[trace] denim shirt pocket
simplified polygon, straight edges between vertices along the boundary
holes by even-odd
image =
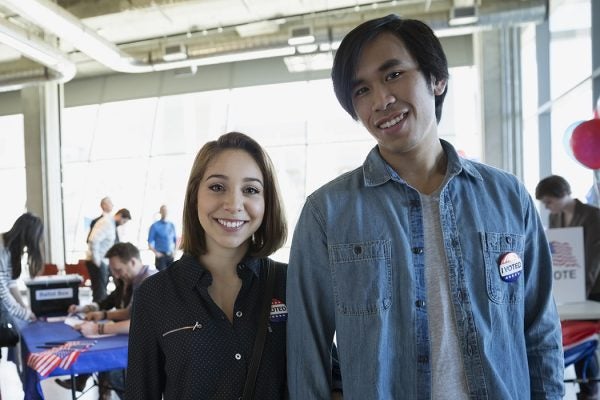
[[[499,268],[501,257],[507,253],[516,253],[522,261],[523,257],[525,237],[517,234],[484,232],[480,234],[481,242],[483,250],[485,266],[486,286],[489,299],[493,302],[499,304],[515,304],[523,302],[524,280],[524,267],[517,279],[515,281],[509,282],[502,280]]]
[[[345,315],[362,315],[375,314],[387,309],[392,305],[391,240],[375,240],[362,242],[333,245],[329,246],[329,254],[332,271],[332,277],[335,300],[338,311]]]

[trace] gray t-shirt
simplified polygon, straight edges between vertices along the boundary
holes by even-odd
[[[439,197],[440,188],[430,195],[420,195],[423,209],[423,222],[425,242],[425,273],[427,293],[427,306],[430,342],[432,377],[431,399],[469,399],[463,362],[459,344],[455,319],[451,298],[449,284],[448,263],[445,255],[440,217]]]

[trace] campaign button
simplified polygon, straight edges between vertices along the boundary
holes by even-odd
[[[283,322],[287,321],[288,312],[286,304],[279,299],[273,298],[271,304],[270,318],[269,318],[271,322]]]
[[[501,279],[506,282],[513,282],[517,280],[521,274],[523,269],[523,264],[520,258],[517,253],[512,252],[508,252],[501,255],[498,262],[499,266],[499,271]]]

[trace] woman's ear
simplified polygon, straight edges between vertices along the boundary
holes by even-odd
[[[447,83],[447,80],[445,79],[439,79],[441,80],[434,81],[433,84],[433,92],[435,96],[441,95],[444,91],[446,87]]]

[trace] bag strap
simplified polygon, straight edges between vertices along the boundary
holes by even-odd
[[[272,261],[267,258],[267,271],[266,286],[261,305],[261,312],[257,328],[257,332],[255,340],[253,352],[248,371],[244,387],[243,400],[252,400],[254,396],[254,391],[256,380],[266,338],[266,333],[268,325],[268,318],[270,314],[271,304],[275,281],[275,277],[277,274],[277,269]]]

